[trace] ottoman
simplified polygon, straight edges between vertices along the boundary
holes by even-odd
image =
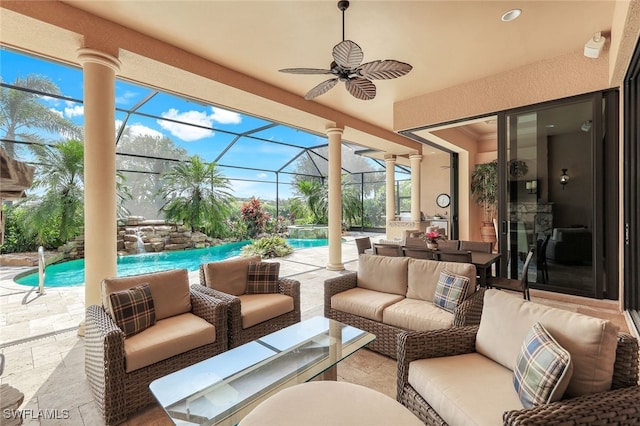
[[[362,386],[346,382],[324,381],[318,381],[299,384],[281,391],[261,403],[240,422],[237,426],[334,426],[338,425],[363,426],[423,426],[422,422],[407,409],[395,400],[386,395]]]

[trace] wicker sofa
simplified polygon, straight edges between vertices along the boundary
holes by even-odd
[[[376,340],[369,344],[368,348],[395,359],[397,354],[396,339],[399,332],[407,330],[429,330],[479,324],[481,314],[484,289],[476,289],[476,268],[472,264],[448,262],[442,262],[404,257],[393,257],[363,254],[359,258],[358,272],[350,273],[326,280],[324,284],[324,316],[365,330],[376,335]],[[433,305],[434,296],[441,272],[445,270],[469,278],[469,285],[466,297],[457,306],[452,313]]]
[[[102,284],[102,305],[89,305],[86,312],[85,355],[85,372],[95,400],[102,413],[105,424],[110,425],[124,422],[128,416],[155,401],[148,387],[153,380],[223,352],[227,350],[227,306],[225,302],[214,299],[189,287],[188,272],[184,269],[179,269],[119,278],[105,279]],[[155,324],[127,338],[122,328],[116,323],[110,297],[111,293],[121,292],[146,283],[151,291],[156,320]]]
[[[200,285],[194,285],[195,289],[224,302],[228,305],[228,345],[230,349],[254,340],[293,324],[300,322],[301,317],[300,302],[300,282],[292,279],[278,278],[277,283],[277,291],[272,293],[248,294],[248,265],[262,262],[260,256],[255,256],[212,262],[200,265]]]
[[[526,301],[498,290],[486,290],[482,320],[479,326],[422,332],[402,332],[398,338],[398,400],[429,425],[596,425],[612,424],[623,425],[640,424],[640,388],[638,384],[638,341],[630,335],[618,332],[618,328],[607,321]],[[522,355],[527,349],[540,348],[531,345],[530,334],[540,323],[570,355],[572,368],[566,367],[556,384],[545,389],[554,391],[543,400],[533,403],[531,407],[522,400],[515,384],[515,378],[524,371],[533,370]],[[555,377],[546,369],[545,377]]]

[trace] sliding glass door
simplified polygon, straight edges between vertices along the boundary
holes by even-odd
[[[512,278],[521,278],[525,256],[532,248],[535,252],[534,260],[528,270],[529,281],[534,288],[598,298],[604,297],[605,245],[603,241],[605,210],[602,206],[604,195],[604,181],[606,173],[604,149],[606,96],[600,93],[508,112],[503,117],[503,140],[499,144],[501,190],[500,205],[502,224],[499,246],[507,248],[503,251],[503,273]]]

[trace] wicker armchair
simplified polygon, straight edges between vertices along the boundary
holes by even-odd
[[[538,405],[532,408],[505,412],[503,418],[503,425],[571,425],[640,424],[640,388],[638,384],[638,341],[626,333],[619,333],[613,377],[613,383],[610,391],[562,400],[554,403]],[[397,399],[428,425],[447,425],[444,421],[428,403],[408,382],[409,365],[412,361],[429,358],[452,356],[475,352],[475,342],[478,326],[470,326],[450,329],[421,332],[404,332],[399,334],[397,350],[398,364]]]
[[[241,292],[236,295],[221,291],[212,287],[212,278],[206,273],[207,265],[237,264],[246,268],[249,262],[261,260],[259,256],[254,258],[227,260],[200,265],[200,285],[194,285],[197,290],[226,303],[228,307],[228,345],[230,349],[254,340],[301,321],[300,296],[300,281],[284,278],[278,278],[278,294],[290,297],[293,303],[293,309],[287,312],[245,328],[243,324],[242,298],[246,301],[262,295],[251,295]],[[227,277],[226,273],[221,273],[223,279]],[[236,275],[235,270],[228,275]]]
[[[225,303],[188,288],[188,275],[186,270],[175,270],[111,280],[126,282],[135,285],[161,280],[167,281],[176,277],[187,279],[186,288],[189,293],[191,311],[183,315],[191,314],[204,320],[215,327],[215,339],[212,343],[197,347],[151,364],[128,372],[125,351],[125,334],[118,326],[104,305],[90,305],[86,311],[85,352],[85,372],[96,402],[107,425],[119,424],[125,421],[129,414],[136,412],[155,401],[149,389],[149,385],[153,380],[223,352],[227,350],[227,307]],[[145,330],[132,337],[144,336]],[[160,326],[155,324],[149,328]]]

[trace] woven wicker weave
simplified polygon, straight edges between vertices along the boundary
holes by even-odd
[[[192,313],[204,319],[215,326],[216,336],[214,343],[202,346],[129,373],[125,373],[124,342],[124,334],[118,327],[102,306],[92,305],[87,308],[86,317],[85,352],[85,372],[94,397],[107,425],[112,425],[124,422],[129,414],[137,411],[155,401],[149,389],[149,385],[153,380],[223,352],[227,350],[227,307],[225,303],[198,292],[191,290]]]
[[[376,339],[366,347],[395,359],[397,355],[397,335],[406,329],[386,324],[366,318],[336,310],[331,308],[331,297],[336,294],[356,287],[357,279],[357,273],[350,273],[324,281],[324,316],[366,331],[376,335]],[[484,289],[479,289],[456,308],[454,315],[454,327],[479,324],[483,305]]]
[[[295,280],[283,278],[279,278],[279,293],[292,297],[294,302],[294,309],[287,313],[255,325],[246,329],[242,327],[241,305],[239,297],[218,291],[206,286],[206,283],[203,265],[200,265],[200,285],[196,284],[192,288],[211,296],[228,304],[228,345],[230,349],[260,338],[266,335],[301,321],[300,296],[300,282]]]
[[[613,390],[536,406],[529,409],[507,411],[503,416],[503,425],[640,425],[640,388],[638,384],[638,341],[626,333],[619,333],[612,388]],[[397,400],[407,407],[427,425],[447,425],[444,421],[408,382],[409,363],[415,360],[428,358],[458,355],[475,351],[475,337],[479,327],[463,327],[444,330],[421,332],[402,332],[398,337],[398,367]]]

